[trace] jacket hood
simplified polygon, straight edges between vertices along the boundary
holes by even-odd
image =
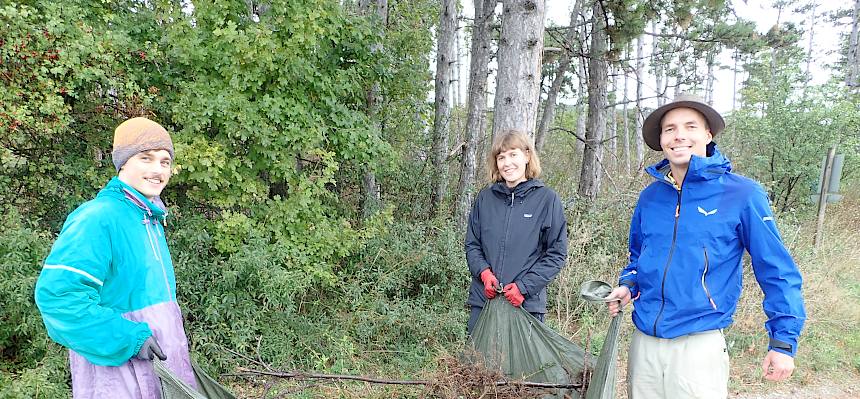
[[[732,170],[731,163],[718,149],[715,143],[711,141],[706,148],[706,157],[692,155],[685,178],[686,181],[706,180],[715,179]],[[663,160],[646,168],[647,172],[658,180],[662,181],[671,168],[667,159]]]
[[[157,205],[155,202],[151,201],[129,185],[123,182],[115,175],[99,193],[96,197],[109,196],[126,200],[132,205],[141,210],[142,214],[147,217],[155,219],[163,223],[167,216],[167,210],[162,206]]]

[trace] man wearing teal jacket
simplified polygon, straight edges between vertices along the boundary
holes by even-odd
[[[46,260],[36,285],[35,298],[50,337],[69,349],[73,396],[77,398],[161,398],[160,385],[151,361],[156,357],[166,361],[166,366],[191,386],[196,388],[180,309],[176,301],[176,286],[174,272],[164,233],[167,211],[159,196],[169,180],[174,153],[170,135],[162,126],[146,118],[138,117],[125,121],[116,128],[112,158],[118,173],[98,194],[96,198],[81,205],[69,215]]]

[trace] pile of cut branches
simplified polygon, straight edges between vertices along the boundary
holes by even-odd
[[[488,398],[505,399],[528,398],[540,398],[552,391],[545,388],[526,386],[507,379],[499,369],[493,369],[486,367],[484,363],[479,361],[465,361],[461,358],[445,355],[438,358],[436,371],[431,378],[422,395],[423,398],[457,399],[462,398]]]
[[[424,399],[458,399],[462,398],[507,399],[538,399],[555,393],[561,388],[584,391],[581,375],[577,383],[569,384],[538,383],[511,379],[505,376],[500,369],[488,366],[482,361],[483,357],[473,351],[454,356],[445,353],[437,358],[435,370],[423,380],[400,380],[365,376],[338,374],[325,374],[300,371],[282,371],[274,369],[270,366],[240,354],[232,352],[236,355],[259,365],[264,366],[265,370],[238,367],[236,372],[226,375],[251,379],[267,377],[304,381],[314,381],[327,380],[343,382],[352,381],[378,384],[416,386],[424,386],[420,396]],[[316,386],[316,383],[305,387]],[[272,387],[269,382],[266,387]]]

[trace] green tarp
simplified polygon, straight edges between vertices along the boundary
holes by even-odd
[[[562,336],[521,308],[512,306],[504,297],[499,296],[486,303],[467,345],[482,355],[485,367],[498,368],[509,378],[533,382],[561,384],[581,384],[586,358],[583,349]],[[594,364],[588,364],[588,368],[593,369],[584,398],[589,399],[613,399],[615,394],[617,343],[620,317],[614,317],[611,322],[600,356]],[[582,285],[582,297],[587,301],[602,304],[612,288],[609,284],[597,281],[590,281]],[[559,398],[580,398],[580,392],[572,389],[558,389],[553,396]]]
[[[170,371],[160,360],[156,359],[154,362],[154,368],[161,382],[162,388],[162,399],[236,399],[235,396],[209,376],[196,364],[192,362],[192,364],[198,389],[196,390],[183,381]]]
[[[618,339],[621,317],[621,312],[611,319],[609,328],[601,351],[593,370],[587,392],[585,396],[586,399],[615,399],[616,363],[618,348]],[[607,302],[604,298],[611,293],[612,287],[607,283],[600,281],[588,281],[581,286],[581,297],[588,302],[602,305]],[[606,311],[601,305],[600,311]]]

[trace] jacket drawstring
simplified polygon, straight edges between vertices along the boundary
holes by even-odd
[[[160,248],[157,243],[157,238],[154,240],[154,234],[151,230],[150,219],[153,225],[158,225],[157,218],[153,215],[152,210],[143,203],[132,193],[128,189],[123,189],[126,198],[128,199],[142,210],[144,211],[143,223],[145,227],[150,246],[156,260],[160,263],[164,277],[168,295],[172,297],[172,292],[167,274],[167,272],[160,254]],[[162,218],[162,222],[166,225],[166,218]]]

